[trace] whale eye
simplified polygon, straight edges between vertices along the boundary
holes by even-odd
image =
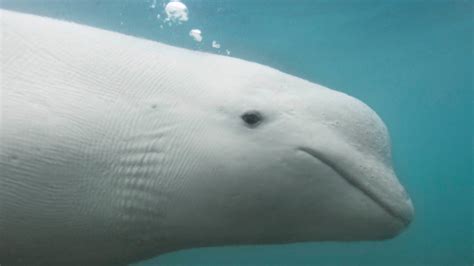
[[[257,111],[248,111],[241,115],[241,119],[250,127],[255,127],[259,124],[260,124],[263,119],[263,117],[261,113]]]

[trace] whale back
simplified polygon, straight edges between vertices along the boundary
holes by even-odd
[[[175,174],[171,163],[178,155],[172,154],[176,141],[173,136],[177,121],[169,111],[171,107],[191,97],[185,92],[191,83],[193,61],[203,54],[77,24],[1,10],[1,76],[0,177],[0,261],[10,264],[74,263],[83,264],[115,264],[167,251],[168,247],[160,222],[170,197],[169,187]],[[191,64],[181,64],[185,58]],[[188,73],[178,78],[179,73]]]

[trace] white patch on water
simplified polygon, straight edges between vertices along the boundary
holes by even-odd
[[[230,55],[231,53],[227,48],[225,51],[227,55]]]
[[[166,21],[170,21],[176,23],[180,23],[188,21],[188,10],[186,6],[186,5],[179,1],[175,0],[176,1],[170,1],[165,7],[165,11],[167,16]]]
[[[201,34],[201,30],[197,29],[193,29],[189,32],[189,36],[191,36],[195,41],[200,42],[201,42],[203,38]]]

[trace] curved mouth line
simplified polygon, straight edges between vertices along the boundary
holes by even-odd
[[[315,158],[324,164],[329,167],[335,172],[343,179],[347,181],[350,185],[354,187],[360,191],[374,202],[384,210],[390,215],[396,219],[402,222],[405,226],[409,224],[409,221],[395,212],[385,203],[373,192],[367,188],[360,182],[355,178],[353,178],[350,174],[330,160],[322,153],[316,150],[310,148],[304,147],[298,147],[297,149]]]

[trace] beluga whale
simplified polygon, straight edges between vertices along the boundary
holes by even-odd
[[[0,264],[5,265],[124,265],[176,250],[210,246],[257,244],[276,244],[315,241],[352,241],[389,239],[399,234],[409,225],[414,213],[412,202],[398,179],[392,165],[390,141],[386,126],[373,110],[355,98],[260,64],[234,58],[185,49],[74,23],[3,10],[1,16],[0,212]]]

